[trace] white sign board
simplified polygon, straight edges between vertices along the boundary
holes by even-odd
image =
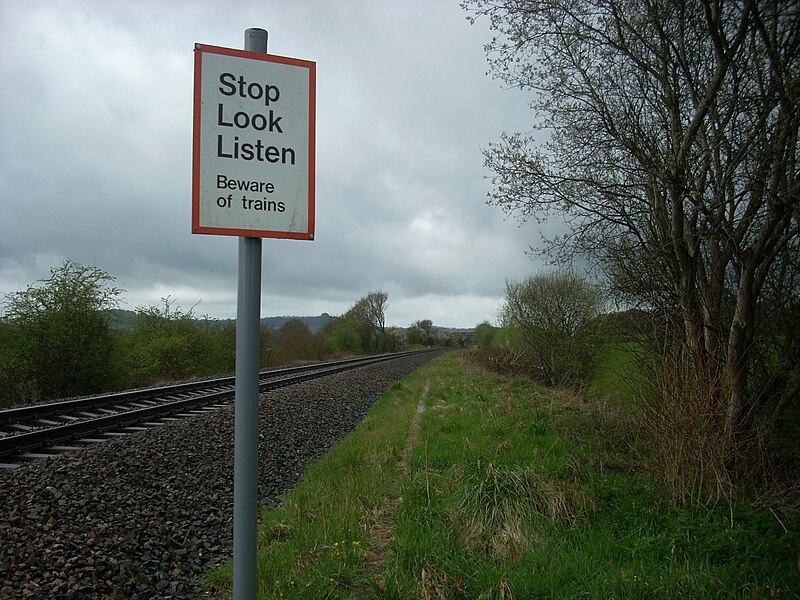
[[[316,63],[308,61],[254,52],[196,44],[195,49],[192,233],[313,240],[315,225],[315,115]]]

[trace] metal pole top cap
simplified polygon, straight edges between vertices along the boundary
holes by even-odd
[[[268,33],[266,30],[259,28],[248,28],[245,32],[245,49],[260,52],[267,53]]]

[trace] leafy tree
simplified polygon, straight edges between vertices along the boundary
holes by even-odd
[[[538,274],[520,282],[509,281],[506,285],[506,297],[500,316],[503,326],[516,329],[520,332],[526,351],[546,384],[552,386],[576,385],[586,382],[599,346],[597,323],[603,306],[600,291],[573,272]]]
[[[429,319],[423,319],[415,322],[413,326],[417,328],[423,333],[423,339],[421,343],[429,346],[434,343],[432,332],[433,322]]]
[[[369,352],[376,351],[384,351],[388,339],[386,334],[385,313],[388,306],[388,293],[380,290],[370,292],[364,297],[360,299],[343,316],[358,323],[363,343],[364,349]]]
[[[401,344],[398,331],[394,328],[389,328],[380,334],[378,345],[382,352],[395,352],[400,348]]]
[[[277,336],[276,331],[267,325],[262,324],[260,330],[260,367],[267,368],[276,364],[276,356],[277,351],[275,347]],[[234,338],[234,356],[235,354],[235,336]]]
[[[497,328],[493,326],[487,321],[484,321],[475,327],[475,338],[478,345],[482,348],[489,348],[493,346],[496,338]]]
[[[472,17],[488,16],[497,35],[486,47],[492,73],[510,85],[534,91],[536,135],[505,135],[486,152],[487,165],[495,172],[490,202],[525,219],[564,214],[571,230],[567,235],[550,246],[567,257],[582,253],[594,259],[620,298],[665,316],[667,336],[690,363],[694,379],[690,384],[722,416],[730,447],[736,450],[761,417],[764,424],[777,423],[799,404],[800,341],[796,316],[800,307],[800,180],[798,132],[800,128],[800,5],[796,2],[741,1],[557,0],[471,0],[465,3]],[[776,320],[792,329],[776,331]]]
[[[339,317],[330,323],[326,329],[327,338],[326,345],[327,351],[331,354],[350,354],[355,355],[362,354],[364,351],[362,336],[362,328],[360,323],[354,319],[343,317]]]
[[[282,325],[278,331],[278,358],[281,363],[286,363],[297,360],[306,360],[313,358],[311,354],[312,338],[313,337],[307,324],[298,319],[291,319]]]
[[[412,325],[406,332],[406,339],[409,344],[416,345],[420,345],[424,344],[425,340],[425,332],[416,325]]]
[[[162,298],[163,306],[138,306],[136,310],[137,316],[135,326],[123,335],[126,349],[126,357],[127,369],[133,385],[149,384],[164,380],[173,381],[204,373],[201,367],[201,359],[204,344],[200,340],[200,327],[193,317],[192,310],[184,311],[168,297]]]
[[[48,279],[38,281],[25,290],[7,294],[5,301],[5,315],[3,319],[3,357],[5,377],[21,386],[10,392],[15,401],[58,398],[96,392],[116,387],[119,373],[115,367],[116,346],[114,334],[110,322],[110,310],[116,307],[122,290],[114,286],[115,278],[97,267],[84,266],[67,259],[60,267],[52,268]]]
[[[359,335],[361,339],[361,344],[366,352],[371,352],[374,346],[373,337],[374,332],[372,323],[369,317],[366,299],[362,298],[355,303],[342,317],[345,319],[357,324]]]
[[[222,322],[207,317],[197,322],[198,327],[192,339],[195,351],[199,353],[197,364],[201,374],[208,375],[222,375],[234,372],[236,357],[236,333],[235,324],[231,322]]]
[[[322,328],[311,335],[308,348],[309,350],[309,357],[315,360],[323,360],[328,354],[328,347],[329,347],[326,333]]]

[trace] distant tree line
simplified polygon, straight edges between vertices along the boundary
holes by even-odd
[[[157,306],[137,306],[135,319],[126,327],[115,327],[113,317],[123,293],[112,276],[100,269],[66,260],[61,266],[51,269],[50,277],[6,296],[0,321],[0,406],[8,406],[189,379],[193,377],[230,374],[235,370],[235,322],[196,318],[192,310],[183,310],[168,296]],[[291,319],[277,329],[261,325],[261,368],[301,361],[313,361],[350,355],[392,352],[408,346],[445,342],[430,335],[430,321],[417,322],[427,326],[425,336],[407,341],[403,335],[386,325],[387,292],[379,290],[369,292],[347,311],[316,332],[300,319]]]

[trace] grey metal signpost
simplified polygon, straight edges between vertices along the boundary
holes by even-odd
[[[233,549],[233,600],[253,600],[257,592],[257,541],[260,318],[262,237],[313,240],[315,217],[315,150],[316,64],[310,61],[267,54],[267,30],[252,28],[245,31],[245,50],[195,44],[195,73],[192,208],[192,233],[239,236],[236,337]]]
[[[261,266],[262,250],[262,240],[257,238],[240,237],[238,259],[238,288],[236,334],[234,478],[233,584],[234,600],[254,599],[256,595],[256,563],[258,451],[259,355]]]
[[[250,600],[256,598],[257,579],[256,575],[258,446],[259,356],[262,240],[257,237],[240,237],[238,256],[238,283],[236,335],[234,478],[233,585],[234,600]],[[252,28],[245,31],[245,50],[267,53],[268,34],[265,30]]]

